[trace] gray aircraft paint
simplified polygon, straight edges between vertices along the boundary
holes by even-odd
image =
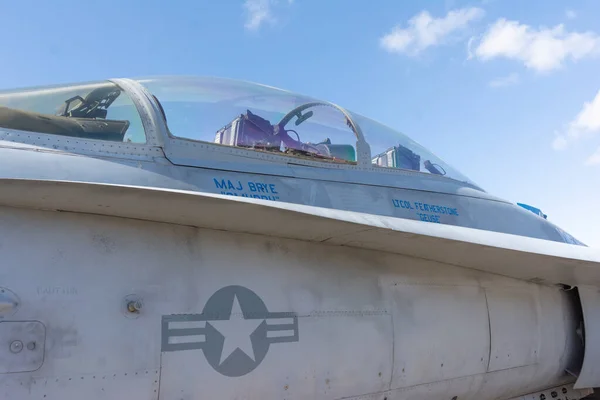
[[[147,145],[121,144],[0,129],[0,178],[84,182],[86,188],[101,183],[195,191],[196,201],[179,202],[181,193],[169,191],[169,203],[159,203],[159,191],[148,191],[135,207],[116,197],[95,196],[63,187],[65,193],[21,190],[10,203],[10,195],[1,196],[9,207],[0,206],[0,247],[3,256],[0,283],[6,294],[0,297],[0,362],[0,398],[60,400],[74,398],[98,399],[289,398],[388,400],[553,398],[560,393],[577,400],[598,385],[598,342],[589,335],[585,352],[579,335],[581,304],[591,336],[597,331],[598,288],[582,286],[581,299],[556,284],[593,275],[597,259],[575,246],[530,239],[523,236],[569,243],[571,237],[536,215],[466,184],[435,176],[370,167],[367,143],[360,145],[359,166],[338,166],[183,140],[169,136],[148,93],[133,81],[119,80],[135,101],[148,136]],[[242,321],[255,323],[241,346],[226,345],[222,330],[239,327]],[[262,217],[238,212],[244,195],[287,207],[248,208]],[[398,238],[419,248],[418,255],[399,254],[392,248]],[[426,226],[438,236],[403,229],[421,219],[428,214]],[[197,192],[226,193],[211,203],[201,201]],[[199,214],[212,228],[191,228]],[[342,209],[367,213],[343,215],[348,225],[339,225]],[[138,189],[123,187],[119,193],[126,199]],[[485,266],[486,254],[501,255]],[[142,308],[133,313],[127,308],[131,301]],[[501,275],[532,274],[520,280]],[[294,232],[287,240],[273,233]],[[456,256],[467,247],[475,254]],[[172,210],[170,202],[186,206]],[[276,231],[276,223],[291,225]],[[528,247],[514,247],[525,240]]]
[[[433,175],[391,168],[380,168],[370,165],[370,154],[360,156],[358,165],[337,165],[282,156],[178,138],[171,135],[150,93],[137,82],[126,79],[115,79],[116,83],[126,90],[138,109],[147,137],[147,144],[114,143],[0,129],[0,140],[6,141],[7,146],[1,148],[0,177],[65,180],[114,183],[202,191],[210,193],[228,193],[239,196],[259,196],[281,201],[376,214],[494,231],[575,244],[575,240],[550,222],[530,212],[487,193],[470,184]],[[247,183],[257,183],[276,188],[277,193],[252,191]],[[458,215],[427,211],[422,205],[457,209]],[[224,189],[215,184],[215,179],[231,181],[235,189],[240,181],[243,190]],[[361,152],[370,151],[368,144],[359,139],[356,144],[361,146]],[[77,157],[77,153],[94,157]],[[407,201],[411,208],[401,207]]]
[[[383,215],[414,220],[437,218],[440,223],[508,233],[563,242],[565,240],[554,225],[530,212],[472,189],[457,182],[443,183],[447,190],[453,186],[453,194],[435,192],[440,180],[421,173],[411,179],[413,185],[421,181],[419,190],[387,187],[374,184],[368,186],[349,183],[281,177],[168,165],[168,161],[153,157],[153,161],[128,160],[122,155],[104,156],[100,158],[78,157],[64,152],[43,153],[2,148],[0,154],[7,168],[0,169],[0,177],[66,180],[88,182],[101,182],[192,190],[243,197],[252,197]],[[435,205],[436,211],[425,210],[424,205]],[[439,210],[444,208],[456,210],[453,214]]]
[[[86,393],[86,398],[168,399],[206,397],[237,398],[251,394],[258,398],[384,399],[411,399],[452,398],[469,399],[508,398],[572,381],[563,371],[576,355],[575,321],[569,316],[568,293],[551,286],[542,286],[505,277],[399,255],[284,239],[82,214],[0,208],[0,234],[3,238],[3,267],[0,278],[24,303],[11,321],[44,321],[46,350],[43,365],[30,374],[0,374],[0,398],[35,399],[65,399]],[[299,340],[274,344],[253,371],[216,370],[200,349],[164,351],[162,323],[174,314],[198,316],[211,310],[224,319],[229,312],[233,290],[231,286],[249,287],[261,300],[248,296],[238,299],[243,313],[248,302],[253,310],[265,313],[261,303],[272,313],[294,313],[298,320]],[[135,293],[144,303],[138,318],[132,319],[123,315],[123,298]],[[39,287],[61,288],[65,290],[35,290]]]
[[[230,377],[237,377],[245,375],[258,367],[265,357],[271,344],[298,341],[299,337],[297,315],[292,312],[269,312],[266,306],[260,297],[250,289],[240,286],[228,286],[218,290],[208,300],[201,314],[172,315],[162,317],[162,352],[194,350],[199,349],[203,351],[207,361],[217,372]],[[244,350],[237,348],[228,356],[223,356],[225,336],[214,326],[214,321],[226,321],[234,326],[240,319],[260,321],[250,334],[252,356],[248,354]],[[242,315],[233,315],[232,310],[236,301],[240,304]],[[199,339],[187,340],[177,343],[170,343],[174,339],[186,339],[198,336]],[[176,325],[180,328],[169,328]],[[201,323],[199,327],[193,323]]]

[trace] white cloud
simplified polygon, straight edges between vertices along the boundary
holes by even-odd
[[[409,19],[406,29],[399,26],[394,27],[389,33],[380,38],[380,44],[387,52],[396,53],[416,54],[427,48],[444,43],[446,38],[455,32],[463,29],[467,27],[469,23],[480,18],[484,15],[484,11],[479,8],[463,8],[448,12],[445,17],[435,18],[425,10]]]
[[[516,73],[512,73],[507,76],[497,78],[490,81],[489,86],[493,88],[496,88],[503,87],[515,84],[519,82],[519,75]]]
[[[600,133],[600,89],[593,100],[584,104],[582,109],[568,125],[563,133],[557,133],[552,145],[554,149],[559,150],[565,149],[569,144],[578,140],[583,137]],[[600,148],[587,162],[592,164],[600,162]]]
[[[572,20],[576,18],[577,17],[577,13],[573,10],[566,10],[565,14],[568,19]]]
[[[591,166],[594,165],[600,165],[600,147],[599,147],[594,154],[587,159],[586,164],[587,165]]]
[[[265,23],[273,23],[277,21],[273,11],[274,6],[278,5],[279,1],[277,0],[245,0],[244,5],[243,4],[246,14],[245,29],[256,31]],[[289,6],[295,1],[293,0],[287,0],[286,2]]]
[[[564,25],[560,24],[552,28],[541,28],[537,29],[525,24],[500,18],[485,32],[474,52],[475,56],[484,61],[502,57],[522,62],[526,67],[541,72],[545,72],[560,68],[566,59],[570,59],[574,61],[600,53],[600,37],[592,32],[566,32]]]
[[[565,149],[568,145],[568,141],[564,135],[558,132],[555,132],[555,138],[552,143],[552,147],[556,150],[561,150]]]
[[[263,23],[268,22],[273,20],[271,8],[271,0],[246,0],[244,3],[244,7],[246,11],[247,15],[245,24],[245,28],[251,30],[257,30]]]
[[[468,52],[467,60],[471,60],[474,56],[474,53],[472,49],[472,46],[475,41],[475,39],[474,37],[470,37],[467,43],[467,54]]]

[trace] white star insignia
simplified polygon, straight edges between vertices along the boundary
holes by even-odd
[[[250,336],[265,319],[245,319],[244,317],[236,295],[234,295],[230,319],[228,320],[209,321],[210,324],[224,336],[224,341],[219,364],[220,365],[237,349],[239,349],[255,362],[255,355]]]

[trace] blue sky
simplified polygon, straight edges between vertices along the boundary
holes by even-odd
[[[172,74],[214,75],[256,81],[335,102],[406,133],[493,194],[515,202],[523,202],[542,208],[548,218],[587,244],[600,247],[600,214],[595,207],[600,200],[600,83],[600,3],[596,0],[575,0],[567,2],[552,0],[405,1],[391,0],[222,0],[124,1],[107,0],[99,2],[0,0],[3,42],[0,48],[0,88],[5,88],[120,77]]]

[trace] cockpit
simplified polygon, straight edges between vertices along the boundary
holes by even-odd
[[[437,175],[472,184],[466,177],[405,135],[365,117],[346,110],[334,104],[263,85],[219,78],[179,77],[166,77],[129,80],[127,86],[120,80],[6,91],[0,92],[0,129],[74,137],[84,139],[125,143],[143,146],[148,142],[148,128],[139,99],[144,98],[158,107],[166,129],[166,137],[157,141],[178,140],[200,142],[219,148],[235,148],[257,154],[276,155],[289,158],[290,162],[302,160],[326,166],[337,165],[359,166],[369,169],[384,169]]]
[[[139,114],[129,96],[117,85],[111,82],[95,83],[35,88],[18,91],[8,91],[0,92],[0,128],[65,136],[96,140],[136,143],[145,143],[144,131]]]

